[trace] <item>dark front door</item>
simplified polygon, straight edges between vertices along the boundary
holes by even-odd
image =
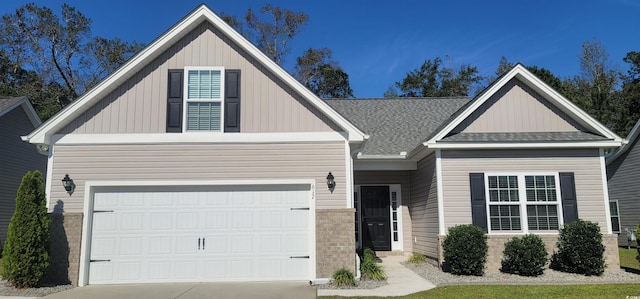
[[[390,210],[389,186],[363,186],[361,189],[361,210],[363,238],[363,246],[368,247],[376,251],[391,251]]]

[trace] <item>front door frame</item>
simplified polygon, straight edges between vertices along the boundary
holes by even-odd
[[[356,209],[355,225],[356,229],[356,244],[357,248],[362,248],[363,244],[362,229],[361,205],[362,201],[361,194],[361,187],[388,186],[390,194],[389,195],[390,200],[389,205],[391,240],[391,251],[403,251],[403,216],[402,207],[401,184],[360,184],[354,186],[354,206]],[[395,212],[392,206],[393,201],[395,196],[396,206]],[[394,211],[397,217],[394,220]]]

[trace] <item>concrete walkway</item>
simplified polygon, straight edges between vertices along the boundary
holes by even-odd
[[[382,265],[387,275],[387,280],[388,284],[382,287],[374,289],[318,289],[318,296],[403,296],[437,287],[400,263],[407,261],[405,256],[389,256],[382,258]]]

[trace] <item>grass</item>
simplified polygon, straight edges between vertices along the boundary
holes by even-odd
[[[624,268],[628,268],[638,270],[640,270],[640,263],[636,258],[638,254],[636,249],[634,248],[628,249],[620,247],[619,246],[620,266]]]
[[[435,288],[427,291],[415,293],[410,295],[392,298],[410,299],[427,298],[595,298],[627,298],[633,296],[640,296],[640,284],[603,284],[601,285],[557,285],[549,286],[545,285],[527,286],[505,286],[501,285],[483,286],[444,286]],[[322,298],[344,298],[339,296],[327,296]],[[384,298],[382,297],[349,297],[352,298]]]

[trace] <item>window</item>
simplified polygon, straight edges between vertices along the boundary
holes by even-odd
[[[620,222],[618,205],[618,201],[610,201],[609,204],[610,213],[612,228],[612,232],[617,233],[621,232],[620,231]]]
[[[222,132],[223,116],[224,80],[224,68],[187,68],[185,71],[185,106],[184,127],[186,131],[209,131]]]
[[[560,225],[560,217],[559,212],[561,208],[559,198],[557,175],[487,175],[486,180],[488,197],[488,213],[490,230],[495,232],[506,231],[510,232],[517,231],[523,232],[534,231],[551,231],[558,230]]]

